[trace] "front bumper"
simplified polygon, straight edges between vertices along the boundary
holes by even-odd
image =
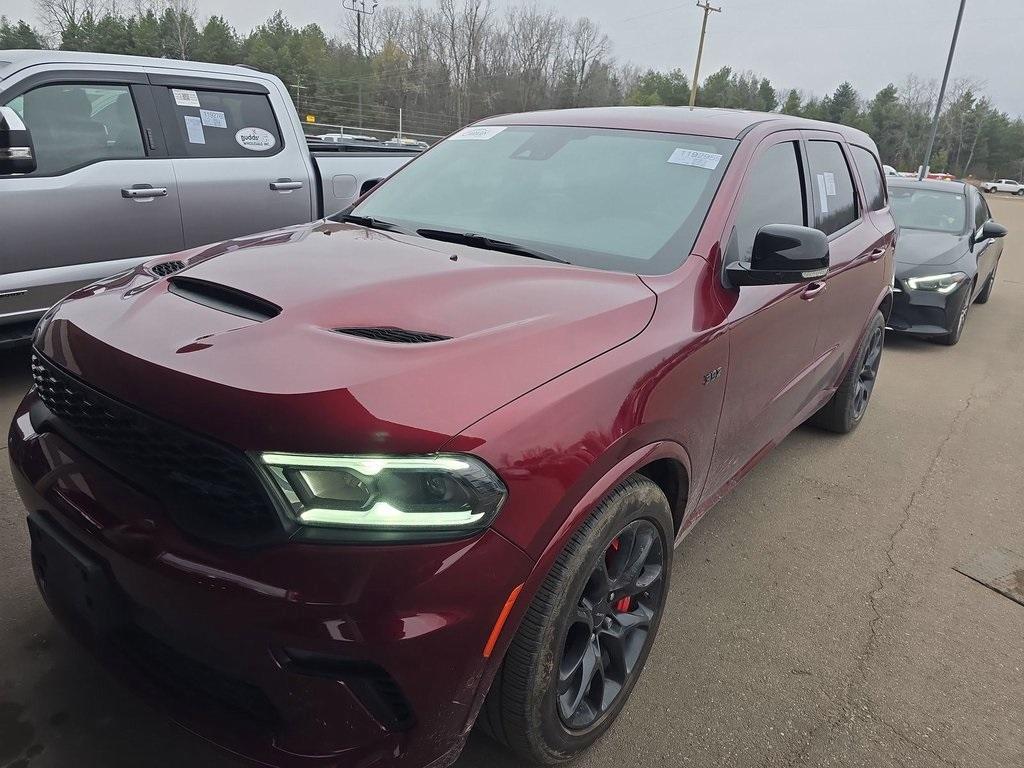
[[[893,295],[893,308],[887,324],[888,328],[895,331],[928,336],[944,335],[950,333],[955,327],[961,306],[971,288],[971,281],[966,281],[954,291],[945,295],[935,291],[909,289],[904,281],[897,279]]]
[[[161,501],[109,471],[55,432],[36,430],[30,411],[41,406],[33,391],[20,405],[7,442],[15,483],[30,514],[38,579],[40,575],[40,526],[62,538],[75,555],[104,573],[118,617],[101,625],[84,619],[80,604],[51,585],[43,593],[55,615],[115,671],[185,727],[238,754],[272,766],[440,766],[454,761],[470,728],[490,663],[481,653],[510,590],[527,580],[533,561],[493,530],[458,542],[389,546],[330,545],[292,542],[246,550],[197,543],[179,532]]]

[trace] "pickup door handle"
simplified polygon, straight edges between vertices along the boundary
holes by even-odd
[[[122,197],[128,199],[146,199],[167,196],[168,192],[167,188],[154,187],[148,184],[137,184],[130,187],[122,188],[121,191]]]
[[[304,185],[302,181],[295,181],[285,178],[284,178],[269,182],[269,189],[276,191],[289,191],[299,189],[301,189]]]
[[[872,261],[876,261],[880,259],[884,256],[886,252],[886,248],[882,247],[883,248],[877,248],[873,250],[868,254],[868,258]]]
[[[801,298],[805,300],[810,300],[827,290],[827,282],[816,281],[808,284],[808,285],[802,293]]]

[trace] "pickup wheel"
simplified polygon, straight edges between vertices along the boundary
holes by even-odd
[[[857,427],[866,412],[878,373],[883,349],[885,322],[882,312],[876,312],[856,354],[852,358],[851,364],[838,389],[826,405],[808,420],[809,424],[830,431],[843,434],[850,432]]]
[[[1024,189],[1018,189],[1014,194],[1018,196],[1024,196]]]
[[[626,702],[639,677],[659,626],[669,586],[672,562],[673,522],[668,500],[658,486],[646,477],[633,475],[614,489],[569,540],[534,598],[508,650],[477,720],[484,731],[526,760],[550,765],[570,760],[596,741],[610,726]]]

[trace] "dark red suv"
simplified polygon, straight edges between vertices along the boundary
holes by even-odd
[[[665,607],[675,543],[772,447],[805,420],[845,433],[863,418],[877,374],[892,285],[894,225],[874,144],[860,131],[777,115],[711,110],[624,108],[526,114],[490,119],[450,137],[333,219],[167,256],[73,294],[48,314],[34,337],[34,386],[17,413],[8,440],[16,482],[29,512],[33,563],[41,591],[54,612],[99,654],[190,728],[239,753],[279,766],[443,766],[455,760],[474,721],[525,758],[551,763],[571,757],[600,737],[624,705],[648,655]]]

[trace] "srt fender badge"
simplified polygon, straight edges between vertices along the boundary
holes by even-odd
[[[703,378],[703,384],[707,385],[715,381],[722,375],[723,371],[723,367],[719,367],[706,373]]]

